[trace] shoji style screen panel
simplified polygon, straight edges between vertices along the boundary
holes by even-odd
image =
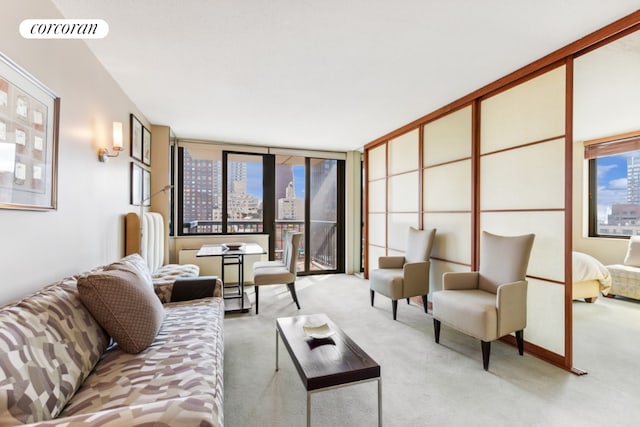
[[[524,340],[560,355],[565,353],[564,293],[565,195],[565,67],[559,67],[482,101],[480,105],[480,230],[509,235],[531,233],[536,235],[529,265],[528,321]]]
[[[388,146],[389,153],[388,166],[389,173],[388,182],[388,209],[389,213],[387,217],[387,247],[389,255],[399,255],[404,253],[407,242],[407,231],[410,226],[419,228],[419,213],[420,209],[419,186],[419,130],[415,129],[389,141]]]
[[[386,235],[387,201],[386,197],[387,191],[387,144],[383,144],[367,151],[367,220],[368,239],[367,237],[368,251],[368,269],[377,268],[377,261],[380,256],[386,255]]]
[[[432,252],[430,291],[441,290],[441,280],[443,272],[454,271],[469,271],[471,264],[472,242],[472,189],[473,185],[472,174],[472,108],[469,106],[424,125],[423,133],[423,228],[437,228],[436,238]]]

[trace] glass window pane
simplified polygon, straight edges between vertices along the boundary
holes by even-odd
[[[259,233],[263,231],[263,155],[229,154],[227,160],[227,233]]]
[[[221,233],[222,169],[222,151],[211,147],[187,146],[189,147],[181,147],[183,153],[182,160],[183,179],[182,188],[183,210],[182,215],[183,219],[182,234]]]
[[[640,150],[625,153],[595,158],[597,172],[596,195],[595,199],[597,204],[597,225],[596,229],[598,235],[618,235],[623,236],[640,235]]]
[[[337,220],[338,216],[337,207],[337,160],[317,159],[310,159],[310,244],[311,270],[337,270]]]
[[[276,260],[282,260],[283,242],[282,232],[286,230],[291,231],[304,232],[305,210],[305,158],[285,155],[277,155],[276,160],[275,180],[276,214],[275,247],[275,256]],[[304,241],[301,241],[298,257],[298,271],[304,271]]]

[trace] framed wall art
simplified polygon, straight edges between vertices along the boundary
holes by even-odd
[[[130,114],[130,132],[131,156],[138,161],[142,161],[143,141],[142,142],[143,132],[143,125],[137,118],[134,114]]]
[[[150,166],[151,164],[151,132],[147,128],[143,126],[142,133],[142,160],[145,165]]]
[[[57,164],[60,99],[49,89],[6,56],[0,52],[0,208],[9,209],[38,210],[57,210]]]
[[[141,205],[143,200],[142,195],[143,184],[142,183],[142,171],[143,171],[142,167],[134,162],[130,162],[131,168],[130,191],[130,203],[137,206]]]
[[[150,193],[151,180],[150,171],[143,169],[142,174],[142,204],[145,206],[151,206],[151,191]]]

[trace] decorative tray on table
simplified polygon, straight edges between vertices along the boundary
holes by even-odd
[[[316,339],[325,339],[330,337],[335,334],[335,330],[331,329],[330,326],[325,323],[314,325],[308,324],[303,326],[305,333],[310,337]]]
[[[223,243],[222,246],[229,250],[236,250],[240,249],[243,245],[243,243]]]

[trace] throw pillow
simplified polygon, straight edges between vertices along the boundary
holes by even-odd
[[[138,353],[147,348],[154,340],[161,326],[164,316],[164,309],[152,288],[146,285],[143,280],[136,271],[124,270],[105,270],[78,278],[78,287],[80,298],[83,303],[98,322],[118,344],[123,351],[130,353]]]
[[[127,271],[132,270],[136,271],[141,277],[144,283],[153,289],[153,280],[149,271],[149,269],[145,261],[140,254],[134,253],[123,258],[105,267],[104,270],[123,270]]]
[[[640,236],[633,236],[629,239],[628,248],[624,261],[624,265],[640,267]]]

